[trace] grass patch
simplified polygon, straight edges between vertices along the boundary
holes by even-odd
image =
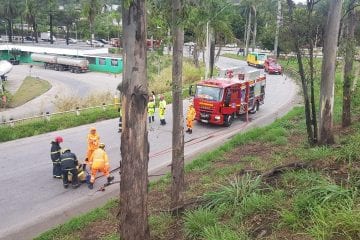
[[[41,134],[53,131],[56,131],[86,124],[93,123],[97,121],[115,118],[119,116],[119,114],[117,110],[113,108],[108,108],[104,111],[103,109],[91,109],[82,111],[78,117],[75,113],[68,113],[60,115],[56,115],[51,117],[50,121],[43,119],[34,120],[16,124],[14,127],[7,125],[0,125],[0,142],[3,142],[17,139]]]
[[[201,208],[194,211],[190,211],[185,213],[184,220],[184,227],[185,235],[190,239],[199,239],[204,237],[204,231],[206,227],[210,227],[214,226],[217,222],[217,218],[216,214],[208,209]]]
[[[159,239],[165,239],[167,230],[171,225],[173,221],[172,216],[168,213],[161,213],[163,214],[155,215],[151,215],[149,218],[149,223],[151,231],[150,234],[157,237]]]
[[[230,53],[226,53],[221,56],[231,58],[239,60],[246,61],[246,56],[244,56],[240,54],[239,55]]]
[[[11,100],[8,106],[13,108],[22,105],[31,100],[41,95],[46,92],[51,88],[51,84],[48,81],[38,78],[27,76],[24,80],[20,87],[14,95],[10,98]]]
[[[203,231],[203,239],[210,240],[245,240],[249,239],[249,238],[245,232],[238,233],[238,232],[233,230],[226,226],[216,224],[215,226],[205,227]]]
[[[35,238],[33,239],[36,240],[61,239],[65,239],[60,236],[73,233],[75,231],[80,230],[87,226],[89,224],[95,221],[109,216],[110,212],[111,209],[115,209],[118,205],[118,201],[116,200],[111,200],[102,207],[101,208],[97,208],[85,214],[83,214],[70,220],[70,221],[46,232]],[[67,238],[70,239],[75,239],[73,238]]]

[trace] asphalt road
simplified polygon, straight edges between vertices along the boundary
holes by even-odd
[[[61,181],[52,179],[52,165],[49,158],[50,142],[57,134],[64,138],[63,147],[69,147],[77,154],[80,159],[84,158],[86,150],[86,138],[90,125],[86,125],[57,132],[45,134],[0,144],[0,168],[3,172],[0,176],[1,187],[0,202],[0,214],[1,218],[0,225],[0,239],[30,239],[46,229],[63,222],[75,214],[81,213],[103,202],[111,196],[116,196],[119,192],[119,185],[112,185],[104,192],[95,192],[106,180],[102,177],[96,181],[94,190],[90,190],[84,185],[75,190],[63,188]],[[185,135],[185,158],[189,159],[198,154],[219,145],[238,132],[254,127],[266,124],[283,115],[297,102],[297,94],[298,88],[294,82],[279,75],[272,75],[267,77],[266,97],[265,103],[256,114],[250,116],[249,123],[237,119],[230,128],[196,123],[192,135]],[[150,156],[149,167],[150,174],[170,164],[171,160],[171,106],[168,106],[166,126],[160,126],[158,120],[149,127]],[[118,120],[114,119],[92,124],[98,128],[101,139],[107,146],[112,169],[119,167],[120,151],[120,136],[117,132]],[[221,67],[231,67],[245,64],[242,62],[221,57],[217,65]],[[119,180],[119,175],[115,173],[115,180]],[[183,105],[187,106],[189,101],[185,100]]]

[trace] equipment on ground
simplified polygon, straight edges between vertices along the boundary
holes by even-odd
[[[195,96],[193,100],[196,113],[195,119],[199,122],[219,125],[230,126],[235,118],[240,115],[250,113],[255,113],[264,102],[265,96],[266,76],[261,74],[260,70],[250,71],[246,71],[242,68],[234,68],[230,69],[220,70],[220,77],[199,82],[195,87],[195,94],[192,93],[192,85],[189,90],[190,94]]]
[[[88,174],[90,176],[84,169],[83,165],[86,165],[84,164],[80,164],[77,166],[78,176],[78,181],[82,183],[83,183],[87,182],[87,178]],[[68,181],[71,182],[72,180],[72,175],[70,172],[68,175]]]
[[[77,58],[61,56],[46,54],[33,53],[31,56],[32,60],[36,62],[43,62],[44,64],[44,68],[47,69],[53,69],[57,71],[62,71],[69,70],[70,72],[77,73],[82,73],[88,71],[88,69],[89,63],[87,59],[83,58]]]

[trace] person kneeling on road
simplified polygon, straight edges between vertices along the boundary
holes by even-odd
[[[63,176],[63,184],[64,188],[68,188],[69,183],[68,176],[70,172],[72,175],[72,187],[76,189],[79,185],[78,180],[78,168],[77,170],[78,161],[76,155],[70,151],[70,149],[65,148],[62,152],[60,159],[61,168]]]
[[[91,177],[89,185],[88,184],[89,189],[93,189],[93,186],[97,172],[100,171],[107,177],[107,182],[109,185],[114,178],[113,176],[110,176],[110,171],[109,173],[110,168],[107,154],[104,149],[105,149],[105,144],[103,143],[99,143],[99,148],[95,150],[90,158],[89,163],[91,170]]]

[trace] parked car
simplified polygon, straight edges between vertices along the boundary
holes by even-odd
[[[35,40],[34,37],[31,36],[28,36],[24,37],[24,40],[27,41],[34,41]]]
[[[109,42],[107,40],[103,39],[97,39],[95,40],[104,44],[108,44]]]
[[[272,58],[269,58],[265,60],[264,66],[265,72],[268,72],[270,74],[282,74],[283,69],[282,68],[280,64],[278,64],[276,60]]]
[[[77,40],[72,38],[67,39],[69,40],[69,44],[76,44],[77,42]]]
[[[95,47],[104,47],[104,44],[95,40],[92,40],[92,45]],[[86,43],[89,45],[91,45],[91,40],[87,40]]]

